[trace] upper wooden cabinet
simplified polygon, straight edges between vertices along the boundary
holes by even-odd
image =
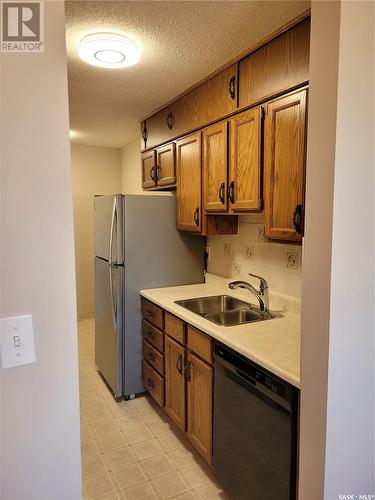
[[[175,152],[176,146],[174,142],[161,146],[155,149],[141,154],[142,182],[142,188],[146,190],[149,189],[161,189],[175,186],[176,182],[176,173]]]
[[[176,181],[175,151],[176,147],[175,143],[170,143],[156,149],[156,163],[157,185],[165,187],[175,185]]]
[[[219,122],[203,130],[203,204],[205,213],[229,213],[233,214],[253,211],[261,209],[261,157],[262,109],[258,107],[236,115],[228,121]],[[229,150],[229,164],[228,161],[228,148]],[[229,125],[229,138],[228,135],[228,123]]]
[[[231,212],[236,213],[257,210],[261,209],[261,137],[262,129],[261,125],[262,117],[262,108],[255,108],[239,114],[230,119],[229,124],[230,147],[229,176],[229,206]]]
[[[155,187],[156,183],[155,166],[155,151],[149,151],[141,154],[141,158],[142,180],[142,188],[147,189]]]
[[[237,109],[237,64],[234,64],[196,88],[181,97],[155,114],[145,120],[141,123],[142,139],[142,149],[148,149],[199,128],[207,124],[233,112]]]
[[[203,161],[202,165],[203,175],[203,192],[204,208],[205,212],[227,212],[227,121],[220,122],[203,130]]]
[[[176,146],[177,168],[177,228],[184,231],[200,233],[202,232],[201,222],[201,132],[197,132],[177,141]]]
[[[269,98],[308,81],[309,77],[310,20],[310,18],[306,18],[291,28],[250,54],[239,63],[239,107],[248,106],[261,100],[265,100]]]
[[[265,234],[267,238],[282,240],[301,241],[303,228],[304,193],[306,142],[306,113],[307,89],[287,95],[270,103],[266,106],[265,129],[264,170],[265,192]]]

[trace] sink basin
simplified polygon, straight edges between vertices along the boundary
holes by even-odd
[[[204,316],[236,309],[244,309],[252,306],[246,302],[227,295],[219,295],[215,296],[205,297],[183,300],[176,301],[176,303],[194,313]]]
[[[192,312],[201,316],[210,321],[222,326],[233,326],[272,319],[276,317],[282,317],[282,315],[277,313],[275,314],[269,312],[265,315],[261,314],[260,311],[251,304],[228,295],[220,295],[216,296],[203,297],[176,301],[175,303],[187,309]]]
[[[206,316],[206,318],[222,326],[233,326],[242,324],[246,323],[250,323],[270,319],[269,317],[258,314],[248,309],[237,309],[234,310],[218,313]]]

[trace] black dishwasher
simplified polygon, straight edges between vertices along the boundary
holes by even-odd
[[[213,465],[215,472],[232,500],[294,500],[296,496],[296,466],[298,390],[291,385],[230,349],[216,342],[214,351],[215,355],[213,453]]]

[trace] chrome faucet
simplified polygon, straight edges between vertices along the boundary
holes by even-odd
[[[245,281],[234,281],[228,284],[228,287],[233,290],[240,288],[246,289],[255,295],[259,302],[260,310],[263,314],[269,314],[269,302],[268,285],[267,281],[263,278],[254,274],[248,273],[251,277],[258,278],[260,282],[259,291],[253,286],[249,283]]]

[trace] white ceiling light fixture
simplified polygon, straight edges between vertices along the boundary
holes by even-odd
[[[134,41],[124,36],[110,33],[98,33],[86,36],[80,41],[78,51],[79,57],[84,61],[89,64],[104,68],[112,68],[112,69],[129,67],[135,64],[139,61],[141,56],[140,51]]]

